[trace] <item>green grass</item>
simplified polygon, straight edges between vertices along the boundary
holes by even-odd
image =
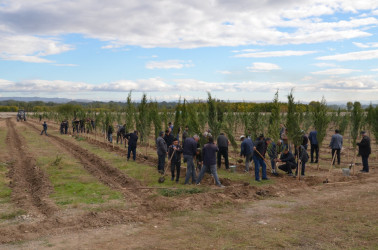
[[[59,150],[48,142],[47,138],[38,136],[37,133],[31,133],[27,128],[21,128],[22,134],[26,139],[30,149],[37,155],[37,165],[47,173],[55,191],[49,196],[59,205],[64,206],[72,204],[74,205],[83,204],[101,204],[111,200],[119,200],[120,203],[123,195],[119,192],[113,190],[101,183],[94,177],[87,172],[72,156],[61,152],[58,155]]]
[[[205,189],[193,188],[188,189],[184,189],[180,188],[182,189],[160,189],[159,192],[162,196],[170,197],[183,195],[188,194],[194,194],[201,193],[205,192]]]
[[[8,185],[9,183],[9,179],[5,176],[8,171],[8,164],[7,162],[3,162],[4,158],[2,157],[1,156],[0,165],[0,204],[8,203],[10,200],[11,190]],[[2,129],[0,131],[0,150],[2,154],[6,154],[7,153],[6,146],[6,135],[7,131]]]
[[[18,209],[9,213],[4,213],[0,214],[0,219],[3,220],[8,220],[16,218],[18,216],[26,214],[27,213],[23,210]]]

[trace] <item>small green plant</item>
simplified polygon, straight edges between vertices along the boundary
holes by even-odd
[[[51,164],[54,166],[59,166],[60,165],[63,158],[63,156],[57,155],[56,156],[56,157],[53,163]]]

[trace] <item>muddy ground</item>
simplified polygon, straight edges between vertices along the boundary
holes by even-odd
[[[8,186],[11,190],[10,201],[3,204],[22,209],[25,214],[8,219],[2,219],[0,225],[0,248],[9,249],[19,248],[98,249],[156,248],[158,249],[239,248],[329,248],[378,247],[378,213],[375,208],[378,201],[378,189],[376,167],[376,160],[371,161],[371,172],[363,175],[356,170],[355,175],[348,177],[343,176],[340,168],[329,171],[327,163],[318,171],[315,165],[308,167],[307,176],[300,181],[282,174],[278,177],[269,176],[275,182],[256,186],[252,181],[235,181],[220,176],[226,188],[222,189],[214,187],[212,179],[208,176],[201,184],[207,188],[205,192],[168,197],[162,196],[158,190],[130,177],[102,157],[84,148],[72,137],[58,135],[57,130],[51,130],[48,137],[42,139],[58,152],[62,152],[72,158],[100,183],[111,189],[121,193],[127,205],[98,210],[58,206],[51,197],[54,188],[47,173],[36,164],[39,158],[31,144],[19,131],[25,131],[39,137],[41,126],[37,121],[17,122],[13,119],[0,119],[0,130],[6,131],[5,148],[0,154],[0,162],[7,166],[7,176]],[[86,142],[108,152],[125,153],[125,149],[90,137]],[[138,163],[152,166],[150,171],[155,171],[154,159],[146,159],[139,155]],[[242,163],[238,170],[242,171]]]

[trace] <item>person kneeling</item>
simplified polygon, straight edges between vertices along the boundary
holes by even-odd
[[[224,187],[220,182],[217,173],[216,158],[216,154],[219,150],[217,146],[214,143],[213,137],[209,137],[208,139],[208,143],[204,145],[202,152],[203,162],[203,166],[197,180],[197,185],[199,185],[204,175],[209,168],[210,168],[211,173],[213,176],[218,187]]]
[[[279,166],[278,168],[283,171],[287,173],[289,176],[293,176],[292,172],[293,171],[291,170],[296,168],[296,164],[295,159],[293,155],[289,150],[288,147],[285,147],[283,152],[281,155],[280,159],[277,160],[277,162],[281,162],[285,164]]]

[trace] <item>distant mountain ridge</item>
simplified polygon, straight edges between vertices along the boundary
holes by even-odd
[[[52,98],[34,97],[0,97],[0,101],[14,100],[15,101],[30,102],[39,101],[46,102],[44,103],[50,102],[62,104],[72,102],[77,102],[88,103],[93,102],[92,100],[80,99],[76,99],[58,98]]]

